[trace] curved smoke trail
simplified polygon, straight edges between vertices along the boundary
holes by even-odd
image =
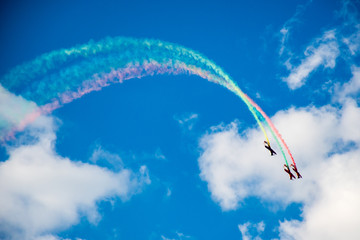
[[[41,107],[21,121],[19,125],[13,128],[12,131],[20,130],[39,115],[50,112],[59,107],[93,91],[97,91],[111,83],[122,82],[127,79],[138,78],[159,74],[187,74],[196,75],[215,83],[223,86],[238,95],[248,107],[261,129],[267,141],[268,137],[257,113],[259,113],[268,121],[267,117],[264,113],[231,79],[224,71],[213,62],[196,52],[175,44],[154,40],[117,37],[118,38],[107,38],[98,42],[91,41],[86,44],[67,49],[63,49],[44,54],[34,60],[16,67],[0,80],[1,84],[10,91],[36,103]],[[278,143],[281,150],[281,145]]]
[[[261,120],[264,122],[271,133],[276,142],[279,147],[282,154],[284,158],[286,164],[289,168],[288,160],[287,162],[286,156],[277,137],[276,135],[272,129],[270,125],[259,111],[258,111],[252,106],[255,110],[260,116]],[[291,155],[290,155],[291,157],[293,156]]]
[[[296,164],[294,159],[292,155],[290,150],[279,132],[274,125],[271,120],[263,110],[249,97],[245,94],[246,99],[250,102],[253,107],[263,116],[271,130],[272,134],[276,133],[277,139],[275,136],[275,138],[278,143],[278,138],[281,141],[288,153],[295,167],[296,167]],[[284,154],[282,148],[281,150],[284,156]],[[288,165],[287,161],[286,161],[286,165]],[[278,145],[280,145],[279,142]],[[286,158],[284,159],[286,160]]]
[[[263,110],[246,94],[238,87],[236,83],[231,81],[231,90],[243,100],[250,110],[259,124],[264,134],[269,145],[270,147],[270,143],[265,130],[264,129],[259,119],[258,114],[260,117],[267,126],[275,140],[284,158],[286,164],[288,167],[288,162],[286,156],[280,143],[278,140],[277,136],[279,135],[281,140],[284,142],[284,141],[281,137],[281,136]],[[275,134],[273,130],[273,129],[276,129]],[[287,147],[286,143],[284,146]],[[291,153],[290,156],[292,157]],[[290,150],[287,151],[290,152]]]

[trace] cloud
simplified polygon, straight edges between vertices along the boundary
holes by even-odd
[[[189,113],[191,114],[185,114],[181,116],[174,116],[174,118],[180,125],[188,130],[192,130],[193,127],[195,123],[198,118],[198,114],[194,113]]]
[[[343,21],[342,32],[343,32],[342,41],[347,47],[351,55],[352,56],[356,56],[360,48],[360,39],[359,8],[355,1],[345,0],[347,1],[342,1],[342,8],[337,13],[337,17]]]
[[[359,9],[358,4],[352,1],[346,0],[348,1],[343,1],[343,5],[341,9],[338,13],[339,18],[342,18],[344,22],[344,28],[346,32],[351,34],[343,34],[345,35],[342,40],[347,46],[352,56],[356,55],[359,50],[360,46],[360,34],[359,13]]]
[[[337,58],[340,56],[344,59],[347,65],[353,65],[360,48],[360,34],[359,13],[359,9],[356,3],[352,1],[346,0],[341,2],[342,6],[340,10],[335,12],[334,16],[336,20],[340,20],[342,24],[336,25],[330,30],[324,31],[321,37],[311,41],[304,52],[304,56],[296,56],[287,45],[290,37],[290,31],[294,28],[295,24],[300,22],[300,16],[310,4],[311,0],[304,5],[300,5],[297,9],[295,15],[285,22],[285,23],[280,30],[280,45],[279,56],[283,59],[282,62],[290,72],[288,76],[282,79],[287,83],[289,88],[293,90],[302,87],[311,73],[317,70],[321,67],[326,68],[335,68]],[[301,62],[297,65],[292,62],[299,61]]]
[[[285,44],[287,40],[289,32],[289,29],[285,27],[284,27],[280,30],[281,36],[281,44],[279,52],[280,57],[282,54],[283,56],[284,51],[286,48]]]
[[[164,240],[179,240],[188,239],[192,239],[192,237],[188,235],[186,235],[183,233],[176,231],[176,237],[174,238],[168,238],[162,235],[161,234],[161,239]]]
[[[21,124],[24,119],[32,113],[38,108],[34,102],[28,101],[21,97],[9,92],[4,88],[0,85],[0,102],[5,104],[0,104],[0,140],[5,137],[9,134],[10,130],[16,127]]]
[[[155,152],[154,157],[155,159],[164,160],[166,159],[166,157],[162,152],[160,148],[157,148]]]
[[[120,156],[117,154],[112,153],[106,150],[101,146],[97,145],[94,150],[90,158],[89,157],[89,161],[99,166],[108,167],[109,169],[118,170],[123,169],[124,165],[122,160]]]
[[[253,223],[247,222],[243,224],[239,224],[238,227],[242,235],[242,240],[249,240],[253,239],[255,240],[259,240],[263,239],[259,236],[264,232],[265,226],[265,225],[263,221],[260,221],[262,222],[251,224]]]
[[[359,213],[360,189],[358,185],[360,181],[360,130],[359,126],[360,112],[360,106],[354,98],[354,91],[359,92],[357,85],[359,72],[358,68],[353,67],[353,76],[348,83],[344,83],[339,89],[343,99],[335,105],[327,105],[320,107],[311,106],[300,108],[294,107],[284,111],[279,111],[271,118],[278,128],[291,149],[303,178],[299,180],[289,181],[287,176],[282,169],[283,160],[280,154],[274,157],[266,157],[267,152],[261,144],[263,136],[259,130],[250,128],[240,133],[236,121],[228,125],[221,125],[214,127],[200,139],[200,146],[202,152],[199,158],[200,176],[208,184],[208,188],[214,201],[218,203],[224,211],[233,210],[242,206],[246,198],[253,196],[276,207],[285,207],[294,202],[302,204],[302,220],[287,219],[279,223],[280,239],[360,239],[360,220]],[[239,225],[240,232],[246,236],[250,223]],[[275,150],[279,153],[279,149],[274,145]]]
[[[333,97],[334,102],[335,101],[342,102],[346,101],[349,97],[355,97],[359,94],[360,90],[360,67],[353,65],[352,68],[352,75],[353,75],[349,82],[347,82],[341,85],[336,85]]]
[[[126,201],[134,194],[140,192],[143,186],[150,183],[146,166],[141,166],[138,173],[123,167],[115,172],[97,165],[72,161],[68,158],[58,155],[54,149],[56,137],[55,132],[56,126],[52,117],[41,116],[25,129],[25,133],[21,135],[15,144],[6,146],[7,153],[9,157],[6,161],[0,162],[0,239],[60,239],[52,234],[63,230],[79,222],[80,218],[85,217],[92,223],[96,224],[101,217],[97,210],[97,203],[104,200],[119,199]],[[110,158],[115,160],[116,156],[104,151],[98,150],[92,157],[95,162],[100,158]],[[34,105],[18,97],[12,95],[8,95],[14,106]],[[7,116],[9,109],[2,106],[0,110],[0,116],[3,118]]]
[[[33,238],[33,240],[84,240],[86,239],[78,238],[73,239],[65,238],[60,238],[60,237],[49,234],[48,235],[44,235]]]
[[[285,205],[293,201],[302,201],[304,195],[292,190],[295,186],[299,187],[299,181],[291,182],[287,181],[282,168],[283,161],[281,155],[269,158],[267,150],[262,145],[263,136],[261,132],[256,129],[250,129],[240,135],[238,132],[238,124],[235,122],[226,126],[219,126],[201,138],[200,145],[202,153],[199,159],[200,177],[208,183],[208,187],[214,201],[218,203],[224,211],[236,209],[240,206],[247,197],[253,196],[257,196],[265,200],[275,201]],[[303,122],[303,128],[291,134],[298,134],[307,127],[311,128],[313,123],[321,120],[304,111],[296,112],[293,108],[290,120],[288,113],[280,113],[283,117],[280,117],[281,121],[286,116],[285,124],[289,121],[294,124]],[[294,154],[300,163],[299,168],[303,169],[304,181],[310,182],[303,191],[310,191],[312,187],[311,180],[305,177],[307,174],[302,167],[304,157],[305,161],[310,154],[317,151],[312,146],[310,140],[298,146],[307,149],[301,152],[305,157],[298,156],[294,148]],[[280,126],[278,121],[273,121],[283,133],[290,131],[292,126]],[[290,147],[300,143],[284,134],[284,137],[287,141]],[[303,140],[306,136],[294,135]],[[318,138],[319,133],[314,133],[314,138]],[[275,151],[280,152],[274,145]],[[295,123],[293,119],[298,119]],[[319,139],[313,139],[314,142]]]
[[[360,239],[360,220],[359,214],[360,189],[358,185],[360,181],[360,130],[359,126],[360,116],[360,108],[357,101],[348,96],[341,103],[334,106],[326,105],[318,108],[313,106],[298,108],[293,107],[285,111],[280,111],[271,118],[278,128],[291,149],[303,178],[299,180],[289,181],[287,175],[282,169],[283,160],[280,154],[275,157],[267,157],[268,152],[262,146],[262,133],[257,129],[249,129],[239,134],[237,122],[225,126],[221,125],[214,128],[202,137],[200,141],[201,155],[199,159],[200,175],[203,180],[207,182],[209,190],[214,201],[218,203],[224,211],[233,210],[242,206],[246,198],[253,196],[278,208],[285,207],[294,202],[302,204],[302,220],[294,220],[290,219],[280,222],[280,239]],[[251,225],[241,225],[244,231]]]
[[[339,120],[339,131],[342,139],[335,144],[335,149],[332,154],[325,158],[326,162],[325,166],[321,168],[321,176],[317,181],[319,191],[317,192],[315,201],[309,202],[304,202],[303,221],[293,220],[281,222],[279,230],[281,239],[360,239],[360,232],[358,228],[360,221],[360,216],[356,213],[360,212],[360,208],[358,203],[360,200],[360,189],[358,185],[360,181],[360,144],[360,130],[357,126],[360,119],[360,110],[356,101],[351,98],[355,93],[359,93],[359,81],[360,77],[358,68],[353,66],[353,76],[348,83],[343,84],[340,88],[337,94],[343,106]]]
[[[173,238],[171,239],[166,237],[162,235],[161,234],[161,239],[164,240],[176,240]]]
[[[360,115],[360,109],[355,102],[350,100],[339,110],[329,105],[319,108],[312,107],[300,108],[292,108],[286,111],[280,111],[271,119],[280,130],[291,149],[304,178],[298,181],[286,181],[288,178],[282,169],[283,158],[280,154],[274,157],[264,157],[269,152],[261,145],[263,135],[256,129],[250,129],[240,135],[235,122],[227,126],[219,126],[209,133],[203,136],[200,142],[202,153],[199,159],[200,173],[201,178],[208,182],[208,187],[214,200],[219,203],[223,210],[237,209],[246,197],[256,196],[265,200],[277,202],[286,205],[292,202],[309,202],[317,192],[319,187],[317,183],[319,177],[324,175],[318,169],[327,168],[329,157],[338,152],[354,151],[353,148],[357,149],[360,142],[360,130],[357,126]],[[273,148],[279,153],[276,144]]]
[[[171,189],[168,187],[166,193],[166,197],[170,197],[172,193]]]
[[[337,154],[328,159],[328,162],[325,167],[321,169],[322,173],[320,178],[317,181],[319,191],[316,195],[316,199],[312,202],[305,202],[303,213],[303,221],[292,220],[281,222],[280,227],[280,238],[286,239],[360,239],[360,232],[359,228],[360,220],[360,208],[359,204],[360,198],[360,191],[359,186],[360,178],[359,163],[360,149],[342,154]]]
[[[348,36],[344,37],[343,38],[342,40],[344,44],[346,44],[352,56],[357,55],[358,52],[360,48],[360,24],[357,24],[356,27],[356,31],[352,34]]]
[[[297,6],[295,14],[289,19],[288,19],[282,27],[280,31],[280,45],[279,56],[288,55],[286,56],[292,55],[292,53],[290,49],[286,46],[287,44],[288,38],[289,40],[291,29],[292,31],[296,24],[297,25],[301,22],[300,18],[303,14],[312,1],[311,0],[309,1],[303,5],[299,5]]]
[[[325,32],[321,38],[314,40],[316,41],[307,47],[304,53],[305,58],[301,60],[301,63],[297,67],[293,67],[288,61],[286,64],[291,71],[288,77],[284,78],[284,80],[288,85],[289,88],[293,90],[299,88],[304,85],[306,80],[311,72],[315,71],[318,67],[322,66],[325,68],[334,68],[336,64],[336,58],[340,55],[339,46],[335,34],[335,30],[331,30]]]

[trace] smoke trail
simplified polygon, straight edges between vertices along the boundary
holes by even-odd
[[[278,145],[281,152],[284,158],[286,164],[289,168],[289,166],[286,156],[280,143],[276,135],[273,130],[272,130],[270,126],[261,113],[258,111],[252,106],[258,114],[259,114],[262,121],[263,122],[264,122],[271,133],[277,144]]]
[[[188,66],[200,68],[226,81],[231,79],[221,69],[208,59],[193,51],[174,44],[153,40],[142,40],[127,38],[107,38],[96,43],[92,41],[86,44],[69,49],[64,49],[45,54],[28,63],[26,63],[15,68],[8,74],[1,79],[2,85],[10,91],[17,94],[21,95],[27,99],[35,101],[40,105],[47,103],[53,98],[55,98],[61,93],[74,90],[84,82],[93,80],[96,76],[101,77],[109,73],[114,70],[126,69],[130,66],[142,66],[149,62],[156,62],[160,64],[167,64],[167,68],[173,68],[182,63]],[[151,75],[156,73],[148,73]]]
[[[119,82],[129,79],[161,74],[187,74],[196,75],[227,88],[241,98],[247,106],[260,127],[267,141],[269,141],[265,130],[257,114],[259,112],[267,119],[262,110],[245,94],[241,90],[222,69],[210,60],[198,53],[178,45],[156,40],[124,38],[107,38],[98,42],[91,41],[86,44],[67,49],[63,49],[44,54],[34,60],[16,67],[0,80],[1,84],[10,91],[35,102],[41,107],[36,111],[26,117],[18,126],[14,126],[11,131],[21,130],[38,116],[45,113],[49,113],[65,104],[93,91],[98,91],[112,83]],[[271,129],[275,129],[271,124]]]
[[[272,133],[275,132],[276,136],[277,136],[276,141],[278,141],[277,138],[280,139],[283,145],[287,151],[295,167],[296,167],[296,164],[292,155],[289,148],[288,147],[281,135],[276,128],[269,117],[266,114],[252,99],[245,94],[244,94],[246,98],[251,104],[251,105],[255,107],[258,112],[264,117],[267,123],[270,127],[272,131]]]
[[[248,107],[250,111],[251,111],[259,125],[260,125],[261,129],[263,132],[270,147],[270,143],[265,130],[262,125],[260,120],[258,116],[259,114],[260,118],[264,119],[268,118],[271,124],[270,120],[267,116],[259,106],[247,95],[238,87],[236,83],[232,82],[231,83],[231,88],[230,90],[232,91],[242,99]],[[276,135],[275,135],[273,130],[267,121],[263,121],[268,127],[278,146],[281,151],[285,161],[286,165],[288,165],[287,159],[282,147]],[[278,133],[277,129],[276,132]],[[291,153],[290,156],[292,157]]]

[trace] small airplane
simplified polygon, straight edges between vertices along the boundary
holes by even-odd
[[[275,153],[275,156],[277,154],[270,146],[269,142],[265,141],[264,140],[264,144],[265,148],[269,150],[272,157]]]
[[[290,180],[293,180],[293,177],[295,180],[295,177],[291,172],[288,165],[284,164],[284,171],[289,174]]]
[[[293,164],[290,165],[293,170],[293,172],[294,170],[297,175],[298,180],[300,178],[302,178],[301,174],[298,172],[297,167]]]

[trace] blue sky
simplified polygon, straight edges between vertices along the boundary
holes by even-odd
[[[39,118],[0,146],[0,239],[35,239],[39,240],[82,239],[165,239],[360,239],[360,210],[359,205],[360,131],[358,127],[360,118],[360,70],[359,62],[360,40],[359,1],[312,1],[195,1],[24,1],[2,2],[0,17],[0,47],[1,55],[0,76],[7,74],[11,69],[44,53],[110,37],[150,38],[175,43],[199,52],[223,68],[246,93],[259,104],[271,118],[288,144],[304,178],[290,182],[282,169],[283,160],[280,155],[271,158],[263,146],[263,136],[242,100],[225,88],[195,76],[183,75],[158,75],[129,80],[91,93]],[[16,125],[24,115],[36,107],[36,103],[8,91],[0,85],[0,123],[10,122]]]

